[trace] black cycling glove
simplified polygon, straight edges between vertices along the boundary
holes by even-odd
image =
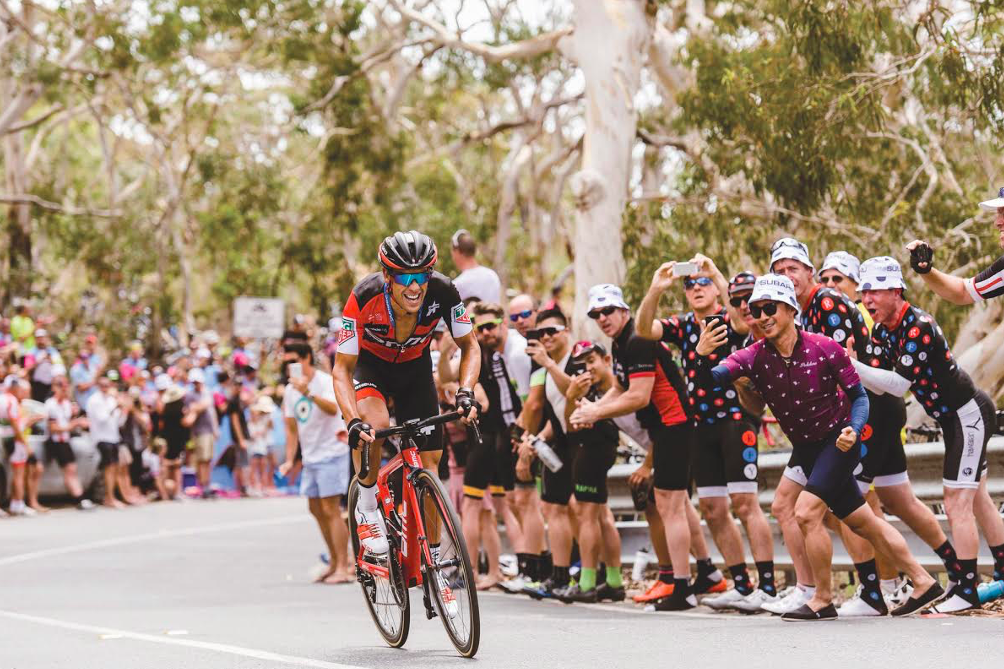
[[[372,426],[358,418],[351,419],[347,427],[348,435],[348,443],[351,449],[358,449],[362,442],[361,437],[362,433],[368,433],[372,430]]]
[[[933,267],[933,257],[934,251],[926,242],[922,242],[915,247],[911,251],[910,263],[913,270],[920,274],[925,274],[930,272]]]
[[[471,410],[476,404],[473,391],[469,388],[461,387],[457,389],[455,396],[456,398],[456,405],[457,409],[462,415],[467,416]]]

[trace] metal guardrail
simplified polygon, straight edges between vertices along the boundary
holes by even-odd
[[[642,513],[635,510],[626,478],[637,468],[637,464],[628,463],[615,465],[608,474],[609,504],[617,520],[617,526],[621,534],[623,561],[632,564],[637,550],[650,546],[647,524]],[[943,494],[942,475],[944,452],[943,442],[917,444],[907,444],[906,450],[911,483],[919,500],[932,506],[944,530],[948,533],[948,525],[941,506]],[[759,460],[759,502],[767,513],[774,539],[775,563],[779,570],[791,569],[791,560],[786,549],[777,523],[769,514],[775,490],[790,456],[790,450],[761,453]],[[999,506],[1004,499],[1004,437],[993,437],[988,447],[989,479],[989,493]],[[889,516],[890,522],[903,534],[913,554],[925,568],[935,572],[943,571],[943,564],[933,551],[898,518]],[[841,570],[853,570],[853,563],[839,539],[834,539],[834,568]],[[718,563],[722,561],[706,524],[701,521],[712,558]],[[980,571],[989,570],[993,563],[984,541],[979,558]],[[750,555],[749,546],[745,545],[746,555]]]

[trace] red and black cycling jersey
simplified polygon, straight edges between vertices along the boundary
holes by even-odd
[[[965,285],[974,302],[978,302],[996,297],[1004,296],[1004,256],[1001,256],[990,266],[971,279],[966,280]]]
[[[390,293],[381,273],[374,273],[364,278],[353,290],[343,311],[342,328],[339,334],[337,352],[342,354],[359,355],[363,350],[389,362],[405,362],[417,359],[428,348],[437,325],[441,319],[445,320],[454,339],[467,335],[473,328],[470,319],[455,287],[450,279],[441,273],[432,272],[414,332],[405,342],[396,342],[395,318],[392,311]]]
[[[898,315],[896,327],[890,329],[879,323],[875,325],[871,343],[872,355],[867,364],[877,367],[884,365],[911,382],[911,391],[930,416],[938,420],[952,414],[975,397],[977,390],[968,374],[958,366],[951,352],[946,337],[931,315],[906,302]]]
[[[683,371],[686,377],[689,400],[690,412],[698,423],[712,424],[724,419],[742,420],[743,416],[736,389],[730,384],[719,387],[705,387],[698,383],[698,365],[696,348],[701,332],[700,326],[694,313],[688,313],[660,320],[663,327],[662,341],[677,346],[681,352]],[[707,357],[715,365],[732,353],[744,347],[745,335],[738,334],[731,326],[731,319],[723,306],[716,314],[724,317],[724,323],[728,326],[726,342]]]
[[[633,319],[628,321],[612,345],[614,372],[622,388],[628,389],[632,380],[649,377],[655,377],[649,404],[636,413],[641,426],[647,429],[684,423],[690,420],[687,413],[687,390],[682,376],[667,347],[660,342],[645,339],[636,334]]]
[[[800,316],[802,326],[805,331],[824,335],[845,346],[848,338],[854,337],[854,347],[859,359],[864,360],[867,355],[866,347],[870,338],[870,332],[862,314],[854,302],[843,294],[833,289],[818,283],[811,293],[809,299]]]

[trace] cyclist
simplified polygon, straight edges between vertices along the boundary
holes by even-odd
[[[387,533],[377,506],[376,487],[382,440],[376,440],[374,432],[390,425],[389,401],[393,401],[396,422],[438,415],[439,405],[434,383],[429,345],[438,322],[444,319],[461,352],[459,379],[456,402],[466,424],[476,419],[477,409],[472,389],[479,376],[481,355],[467,311],[450,279],[433,269],[437,259],[437,247],[427,235],[414,231],[396,233],[380,243],[378,257],[383,270],[369,275],[354,287],[343,312],[333,375],[337,402],[347,425],[349,445],[354,449],[368,448],[371,467],[366,478],[360,480],[356,516],[360,541],[367,553],[380,556],[388,552]],[[420,447],[423,466],[436,472],[442,452],[442,429],[438,426]],[[438,527],[429,527],[430,541],[434,559],[438,559]],[[352,454],[357,472],[360,467],[361,453]],[[450,589],[441,577],[440,588]]]
[[[722,358],[744,347],[745,336],[731,327],[732,318],[719,301],[720,290],[709,276],[689,276],[683,278],[685,298],[693,311],[661,320],[654,320],[655,310],[662,295],[675,281],[673,261],[662,265],[653,276],[650,288],[639,308],[636,320],[638,335],[674,345],[680,350],[695,427],[694,475],[701,512],[733,578],[735,588],[705,601],[712,608],[734,608],[756,612],[765,603],[775,602],[773,546],[769,525],[760,507],[757,495],[757,419],[743,411],[736,388],[732,384],[722,387],[706,387],[696,383],[697,363],[694,348],[701,330],[700,323],[709,317],[718,317],[729,327],[726,343],[711,359]],[[755,588],[748,575],[741,536],[729,509],[730,501],[746,530],[759,574],[759,587]]]
[[[925,410],[942,428],[946,447],[943,474],[945,507],[957,549],[959,570],[953,579],[951,570],[949,599],[935,607],[941,612],[952,612],[980,607],[976,587],[976,564],[979,540],[975,514],[977,505],[988,502],[986,449],[996,421],[995,406],[989,395],[975,387],[969,375],[958,366],[941,329],[933,318],[904,299],[905,284],[898,261],[890,257],[876,257],[864,262],[862,288],[865,304],[876,320],[871,346],[874,356],[870,363],[854,362],[864,383],[876,391],[900,395],[909,389]],[[1004,524],[999,513],[982,515],[984,533],[991,547],[1004,546]],[[1004,563],[995,550],[995,569],[1004,570]],[[883,358],[892,371],[882,370],[875,358]]]
[[[762,393],[794,447],[785,478],[795,487],[796,517],[805,543],[817,590],[806,603],[782,616],[787,621],[808,621],[834,619],[838,615],[832,604],[832,546],[823,521],[827,508],[859,534],[878,545],[915,581],[914,596],[893,615],[906,615],[927,606],[943,594],[941,588],[912,557],[902,536],[887,522],[868,509],[852,474],[860,459],[860,434],[868,416],[868,397],[844,349],[827,336],[804,332],[795,326],[798,304],[793,283],[785,276],[769,275],[758,278],[749,305],[766,338],[729,356],[714,368],[708,357],[726,342],[727,327],[720,323],[703,331],[697,347],[702,382],[722,385],[744,376],[749,378]]]

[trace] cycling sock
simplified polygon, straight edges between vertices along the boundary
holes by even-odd
[[[949,580],[959,582],[959,573],[961,570],[959,559],[951,542],[946,540],[942,545],[935,549],[936,554],[941,558],[946,568],[948,574]]]
[[[583,567],[580,572],[578,583],[581,591],[593,590],[596,586],[596,569]]]
[[[874,608],[883,605],[883,601],[880,586],[880,582],[878,578],[876,562],[872,559],[861,563],[855,563],[855,567],[863,590],[862,595],[862,599]]]
[[[543,580],[551,575],[553,567],[553,557],[551,551],[543,551],[539,557],[539,564],[540,568],[538,580]]]
[[[564,566],[552,565],[552,579],[555,586],[567,585],[570,581],[569,566]]]
[[[366,486],[360,482],[359,487],[359,494],[357,502],[357,508],[366,511],[373,511],[377,509],[376,489],[376,485]]]
[[[990,547],[994,562],[993,580],[1004,580],[1004,544],[997,546],[992,546]]]
[[[777,594],[774,576],[774,561],[762,561],[755,563],[758,571],[759,579],[759,588],[768,594],[773,596]]]
[[[606,566],[605,570],[606,576],[606,584],[612,588],[618,588],[623,586],[623,582],[620,567]]]
[[[529,569],[530,555],[526,553],[516,553],[518,569],[518,574],[529,577],[531,575]]]
[[[979,602],[976,585],[977,573],[977,558],[970,559],[960,559],[959,563],[961,567],[959,585],[952,592],[973,604],[978,604]]]
[[[691,590],[688,578],[674,578],[674,590],[672,596],[684,598],[691,594]]]
[[[704,577],[710,581],[716,583],[721,580],[722,580],[723,576],[714,565],[710,557],[703,559],[697,560],[697,577],[700,578]]]
[[[746,564],[737,564],[728,568],[734,582],[734,586],[737,591],[744,596],[752,593],[753,588],[750,582]]]
[[[674,572],[671,565],[659,565],[659,571],[658,580],[662,582],[670,585],[674,584]]]

